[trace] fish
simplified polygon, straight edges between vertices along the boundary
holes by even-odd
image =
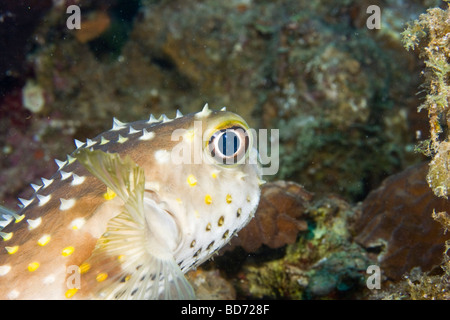
[[[257,149],[250,128],[242,117],[225,109],[213,111],[206,104],[200,112],[183,115],[178,110],[175,118],[171,119],[163,115],[157,120],[152,114],[148,120],[125,123],[114,118],[112,129],[84,142],[75,140],[76,148],[64,161],[56,160],[58,171],[48,179],[42,177],[42,184],[31,184],[35,194],[29,199],[19,199],[22,207],[18,212],[2,213],[0,237],[0,299],[195,299],[195,293],[185,274],[209,259],[252,219],[259,203],[262,172]]]

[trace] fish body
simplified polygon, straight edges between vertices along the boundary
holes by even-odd
[[[24,208],[11,216],[10,221],[1,231],[0,264],[0,299],[127,299],[194,298],[193,290],[183,274],[203,262],[230,240],[253,216],[259,202],[261,175],[257,152],[253,146],[249,128],[243,119],[234,113],[223,111],[210,111],[207,105],[200,112],[183,116],[179,112],[173,120],[164,117],[125,124],[114,119],[113,129],[83,143],[76,141],[77,149],[64,161],[57,161],[59,169],[50,179],[43,179],[42,186],[32,185],[36,192],[30,200],[20,199]]]

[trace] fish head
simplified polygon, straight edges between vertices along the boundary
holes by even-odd
[[[157,218],[153,216],[148,218],[151,233],[165,243],[170,240],[170,247],[183,271],[199,265],[231,239],[253,216],[259,201],[260,193],[261,173],[257,150],[254,145],[255,137],[245,120],[233,112],[203,110],[201,112],[185,116],[176,123],[159,134],[166,137],[158,140],[164,142],[161,148],[152,148],[154,160],[143,162],[146,184],[144,198],[166,211],[172,222],[154,223]],[[171,233],[178,236],[167,237]]]

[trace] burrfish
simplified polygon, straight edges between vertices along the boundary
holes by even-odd
[[[184,274],[207,260],[230,240],[254,215],[260,198],[261,169],[251,130],[242,117],[225,110],[211,111],[206,104],[202,111],[184,116],[179,111],[173,120],[164,115],[157,119],[152,115],[149,120],[126,123],[114,119],[112,129],[84,142],[76,141],[76,149],[65,161],[55,160],[59,168],[51,178],[42,178],[42,184],[32,184],[34,195],[29,199],[19,199],[22,207],[18,212],[3,214],[0,253],[0,299],[194,299],[196,294]]]

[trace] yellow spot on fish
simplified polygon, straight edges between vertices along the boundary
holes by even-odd
[[[7,241],[11,239],[13,235],[13,232],[6,233],[0,232],[0,236],[2,237],[4,241]]]
[[[194,139],[195,133],[194,129],[189,129],[191,130],[187,130],[186,134],[184,136],[184,140],[185,138],[188,142],[192,142]]]
[[[188,176],[187,179],[187,183],[191,186],[195,186],[197,183],[197,179],[192,174]]]
[[[50,235],[45,235],[41,237],[38,241],[38,245],[43,246],[47,245],[51,238]]]
[[[22,216],[17,216],[15,222],[15,223],[19,223],[21,221],[25,218],[25,215],[20,215]]]
[[[226,197],[226,201],[229,205],[232,201],[232,196],[229,194],[228,193]]]
[[[65,248],[62,251],[62,256],[66,257],[67,256],[71,255],[74,251],[75,250],[74,247],[70,246]]]
[[[39,262],[33,262],[29,264],[28,267],[28,271],[32,272],[36,271],[39,267],[40,266]]]
[[[214,171],[211,175],[213,179],[214,177],[214,179],[217,178],[217,175]]]
[[[238,208],[237,213],[237,217],[240,217],[241,213],[242,213],[242,209],[240,208]]]
[[[208,206],[209,205],[212,203],[212,199],[211,195],[207,194],[205,197],[205,202]]]
[[[108,187],[107,186],[107,190],[103,195],[103,196],[105,200],[110,200],[114,199],[117,195],[116,194],[113,190]]]
[[[206,231],[210,231],[211,229],[211,223],[208,223],[206,227]]]
[[[119,255],[117,258],[119,262],[123,263],[125,260],[125,255]]]
[[[8,254],[13,254],[17,252],[19,248],[19,246],[15,245],[17,246],[10,247],[8,246],[4,248],[7,250]]]
[[[80,274],[83,274],[89,271],[91,267],[89,263],[85,262],[86,263],[83,263],[79,266],[80,270]]]
[[[76,288],[71,288],[73,289],[68,289],[65,293],[65,297],[69,299],[71,298],[77,293],[78,289]]]
[[[195,246],[196,242],[195,238],[191,243],[190,246],[192,248]]]
[[[218,221],[218,226],[221,227],[224,223],[224,216],[221,216]]]
[[[98,282],[102,282],[107,279],[108,276],[107,273],[99,273],[96,277],[96,281]]]
[[[177,198],[176,201],[181,204],[182,202],[183,201],[179,198]]]

